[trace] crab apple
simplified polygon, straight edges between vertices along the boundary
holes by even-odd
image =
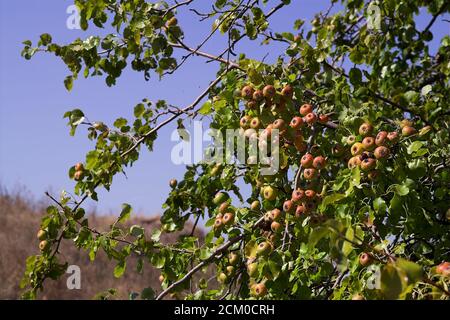
[[[283,204],[283,209],[285,212],[290,213],[293,211],[294,207],[294,202],[291,200],[286,200]]]
[[[316,192],[313,190],[306,190],[305,193],[306,198],[310,201],[314,199],[316,195]]]
[[[222,214],[224,214],[228,209],[230,204],[228,203],[230,202],[223,202],[219,207],[218,212]]]
[[[226,274],[222,272],[223,273],[220,273],[218,277],[218,281],[221,283],[226,283],[228,280],[228,276]]]
[[[176,17],[173,17],[171,18],[167,21],[166,26],[169,27],[174,26],[178,24],[178,21]]]
[[[351,300],[365,300],[364,296],[363,296],[360,294],[356,294],[354,295],[353,295]]]
[[[314,168],[319,169],[319,170],[322,169],[326,166],[326,159],[322,156],[319,156],[315,157],[312,164]]]
[[[240,119],[240,127],[244,129],[248,129],[250,127],[250,123],[252,119],[249,115],[246,115]]]
[[[267,289],[264,283],[260,283],[255,285],[254,284],[253,290],[255,297],[260,298],[265,297],[267,293]]]
[[[389,141],[389,142],[393,144],[398,142],[399,138],[398,132],[392,131],[394,132],[389,132],[387,136],[387,138]]]
[[[275,233],[280,232],[282,229],[282,224],[277,221],[273,221],[271,224],[271,230]]]
[[[177,186],[178,182],[176,179],[171,179],[169,183],[169,184],[171,188],[175,188]]]
[[[362,143],[365,150],[370,151],[374,150],[376,146],[375,141],[376,140],[372,137],[368,136],[363,139]]]
[[[359,157],[361,161],[362,161],[368,158],[374,158],[374,154],[373,153],[368,151],[364,151]]]
[[[271,220],[276,221],[277,221],[281,218],[282,212],[277,208],[276,208],[271,211],[270,212],[270,216]]]
[[[318,173],[316,169],[314,168],[308,168],[303,171],[303,177],[307,180],[312,180],[317,177],[317,173]]]
[[[253,100],[257,101],[258,102],[262,101],[264,97],[263,92],[261,90],[258,90],[254,91],[254,92],[252,96]]]
[[[301,164],[303,168],[308,168],[312,167],[314,159],[314,158],[311,154],[307,153],[306,154],[302,156],[301,160]]]
[[[225,270],[227,275],[231,276],[232,275],[233,275],[235,271],[235,267],[231,265],[227,266]]]
[[[282,119],[278,119],[273,122],[273,129],[277,129],[281,131],[285,130],[286,128],[286,124],[284,120]]]
[[[300,204],[302,205],[298,205],[295,212],[295,216],[298,218],[299,218],[306,214],[307,213],[307,209],[304,204]]]
[[[303,119],[301,117],[297,116],[296,116],[292,118],[289,125],[290,125],[291,128],[295,129],[299,129],[303,124]]]
[[[417,131],[414,127],[410,126],[404,126],[402,129],[402,135],[406,137],[410,136],[416,133]]]
[[[215,219],[213,227],[214,227],[214,230],[220,230],[223,226],[224,225],[223,222],[222,217],[216,217],[216,219]]]
[[[358,167],[360,165],[361,161],[359,156],[355,156],[351,158],[350,158],[348,162],[348,168],[351,169]]]
[[[304,141],[304,140],[302,136],[296,136],[294,139],[294,145],[298,152],[303,152],[307,149],[307,145]]]
[[[259,201],[257,200],[256,200],[252,202],[251,205],[251,210],[256,211],[260,210],[261,206]]]
[[[84,165],[81,163],[76,163],[74,169],[75,167],[75,171],[83,171],[84,169]]]
[[[257,109],[258,105],[258,102],[254,100],[249,100],[251,101],[247,101],[246,106],[248,109],[253,110]]]
[[[93,128],[99,131],[104,132],[108,130],[108,127],[102,122],[94,122],[93,124]]]
[[[354,156],[362,154],[364,150],[364,145],[362,143],[356,142],[351,148],[351,154]]]
[[[382,131],[378,133],[375,139],[375,143],[377,146],[381,146],[385,144],[387,139],[388,133],[386,131]]]
[[[268,186],[264,188],[263,195],[266,200],[272,201],[276,199],[278,192],[273,188],[274,187]]]
[[[216,205],[217,205],[221,204],[227,200],[228,200],[228,196],[227,194],[222,192],[218,192],[213,199],[213,203]]]
[[[388,157],[390,153],[390,151],[387,147],[383,146],[380,146],[376,148],[374,152],[374,155],[376,159],[384,159]]]
[[[304,190],[300,189],[297,189],[293,191],[292,196],[292,200],[294,203],[298,203],[304,198],[305,194]]]
[[[347,137],[346,141],[347,145],[353,145],[356,141],[356,137],[353,135],[351,135]]]
[[[225,213],[222,219],[223,224],[228,226],[233,224],[234,222],[234,214],[230,212],[226,213]]]
[[[304,118],[304,120],[307,124],[311,125],[315,123],[317,119],[317,117],[315,113],[311,112],[312,113],[308,113]]]
[[[369,172],[368,175],[368,179],[372,181],[374,181],[378,178],[379,174],[379,171],[375,170],[373,170]]]
[[[263,89],[263,96],[266,98],[270,99],[274,97],[276,92],[275,87],[272,85],[266,85]]]
[[[254,89],[251,86],[247,85],[248,86],[244,86],[241,91],[241,96],[245,99],[249,100],[253,98]]]
[[[450,276],[450,262],[443,262],[436,267],[436,271],[437,273],[442,275],[446,277]]]
[[[371,134],[373,130],[373,126],[369,123],[365,122],[367,123],[363,123],[359,128],[359,134],[362,136],[367,136]]]
[[[304,104],[300,107],[299,112],[302,116],[306,116],[307,114],[312,113],[313,109],[313,106],[310,104],[306,104],[308,103]]]
[[[37,238],[42,241],[43,239],[44,241],[47,237],[47,232],[41,229],[42,230],[39,230],[37,234]]]
[[[256,262],[254,262],[247,265],[247,271],[249,276],[251,277],[255,277],[257,275],[258,271],[258,263]]]
[[[250,122],[250,126],[251,128],[256,130],[257,128],[258,130],[261,124],[260,119],[257,117],[253,117],[255,118],[252,118]]]
[[[239,260],[239,255],[233,252],[228,255],[228,260],[230,264],[230,265],[234,266],[237,265],[237,264]]]
[[[359,257],[359,262],[364,268],[372,263],[372,258],[370,254],[368,253],[362,253]]]
[[[319,123],[324,124],[328,123],[329,119],[329,116],[324,114],[320,114],[318,117],[318,119]]]
[[[311,201],[304,204],[304,205],[306,209],[306,212],[311,212],[315,210],[316,208],[316,204],[313,202]]]
[[[270,243],[266,241],[259,243],[257,247],[256,252],[257,256],[265,256],[269,254],[272,250],[272,247]]]
[[[161,283],[164,282],[165,278],[163,275],[160,275],[159,278],[158,278]]]
[[[74,174],[74,180],[76,181],[80,181],[82,179],[84,172],[82,171],[76,171]]]
[[[42,251],[46,251],[48,248],[49,250],[50,244],[47,240],[44,240],[40,242],[39,245],[39,249]]]
[[[360,166],[363,171],[369,171],[373,170],[376,166],[376,160],[371,158],[367,158],[362,161],[361,162]]]
[[[272,131],[273,127],[272,125],[268,125],[261,133],[260,138],[263,139],[267,139],[271,137],[272,135]]]
[[[292,87],[293,86],[287,85],[282,89],[281,94],[284,98],[291,99],[293,97],[294,91]]]

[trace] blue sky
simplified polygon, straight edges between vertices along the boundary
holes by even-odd
[[[152,100],[165,99],[171,104],[182,107],[190,104],[215,76],[217,65],[213,63],[205,64],[204,59],[194,57],[173,75],[166,77],[161,81],[155,76],[148,82],[143,81],[143,75],[132,71],[125,72],[114,87],[108,88],[101,77],[77,80],[71,93],[65,90],[63,80],[68,74],[66,67],[59,59],[47,54],[36,55],[31,61],[24,60],[20,55],[22,41],[29,39],[35,43],[41,33],[50,32],[55,43],[67,43],[79,37],[83,38],[103,32],[93,29],[87,31],[69,30],[65,24],[69,16],[65,9],[74,2],[67,0],[55,0],[35,1],[16,0],[0,2],[0,112],[0,185],[11,190],[24,185],[36,199],[40,199],[47,190],[57,193],[63,189],[71,191],[74,185],[67,175],[68,168],[83,159],[85,154],[94,147],[81,130],[75,137],[69,137],[67,123],[62,117],[65,111],[78,107],[82,109],[91,121],[100,120],[110,124],[117,118],[123,116],[132,120],[133,107],[144,97]],[[130,203],[139,213],[156,214],[161,212],[161,206],[169,191],[168,180],[182,177],[185,167],[173,165],[169,159],[174,142],[170,142],[170,134],[175,127],[168,126],[160,131],[153,154],[143,149],[141,158],[135,166],[127,171],[127,177],[117,177],[110,192],[100,192],[100,203],[89,203],[88,208],[96,208],[100,213],[117,212],[123,202]],[[294,0],[290,6],[274,15],[271,20],[273,30],[290,31],[296,18],[309,19],[318,11],[328,6],[328,0]],[[196,46],[210,30],[210,23],[198,23],[191,13],[184,11],[179,20],[185,31],[187,45]],[[249,42],[239,45],[237,52],[246,52],[251,58],[260,59],[266,55],[268,48]],[[225,37],[215,37],[202,50],[218,54],[226,46]],[[439,38],[449,33],[448,24],[438,21],[432,30],[436,35],[431,47],[436,49]],[[424,11],[418,18],[417,23],[419,30],[425,27],[430,18]],[[273,50],[266,60],[271,61],[279,50]],[[197,8],[204,8],[208,1],[198,1]],[[273,5],[279,2],[273,0],[268,3]]]

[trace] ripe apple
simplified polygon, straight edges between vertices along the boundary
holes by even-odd
[[[417,132],[415,128],[411,126],[404,126],[402,129],[402,135],[406,137],[410,136],[416,133]]]
[[[281,94],[282,96],[288,99],[291,99],[293,97],[294,91],[292,87],[293,86],[287,85],[282,89]]]
[[[317,117],[315,113],[311,112],[312,113],[308,113],[304,118],[304,120],[307,124],[311,125],[315,123],[317,119]]]
[[[231,265],[227,266],[225,270],[227,271],[225,273],[229,276],[233,275],[235,271],[235,267]]]
[[[364,268],[372,263],[372,258],[370,254],[368,253],[362,253],[359,258],[359,262]]]
[[[258,263],[256,262],[254,262],[247,265],[247,271],[250,277],[256,277],[258,272]]]
[[[280,232],[282,229],[282,224],[277,221],[273,221],[271,224],[271,230],[275,233]]]
[[[326,166],[326,159],[322,156],[319,156],[315,157],[312,164],[314,168],[319,169],[319,170],[322,169]]]
[[[329,116],[324,114],[320,114],[322,115],[319,115],[319,121],[320,123],[325,124],[329,121]]]
[[[300,117],[298,116],[294,116],[296,117],[293,117],[290,123],[290,127],[294,129],[299,129],[303,124],[303,119]]]
[[[298,218],[302,217],[303,216],[307,213],[307,210],[304,204],[300,204],[302,205],[298,205],[295,212],[295,216]]]
[[[374,152],[374,155],[376,159],[384,159],[388,157],[390,153],[390,151],[387,147],[383,146],[380,146],[376,148]]]
[[[250,127],[250,123],[252,119],[249,115],[246,115],[240,119],[240,127],[244,129],[248,129]]]
[[[258,90],[254,91],[254,92],[252,96],[253,100],[257,101],[258,102],[262,101],[264,97],[263,92],[261,90]]]
[[[317,170],[314,168],[308,168],[303,171],[303,177],[307,180],[313,180],[316,176],[317,178]]]
[[[247,109],[253,110],[257,109],[258,105],[258,102],[254,100],[250,100],[246,102],[246,105]]]
[[[37,234],[37,238],[42,241],[43,239],[44,241],[47,237],[47,232],[41,229],[42,230],[39,230]]]
[[[254,89],[251,86],[247,85],[248,86],[244,86],[241,91],[241,96],[245,99],[249,100],[253,98]]]
[[[77,181],[83,180],[82,179],[84,172],[85,171],[76,171],[74,174],[74,180]]]
[[[350,159],[348,162],[348,168],[351,169],[352,169],[360,165],[361,161],[359,156],[355,156],[351,158]]]
[[[316,195],[316,192],[313,190],[306,190],[305,193],[306,198],[310,201],[314,199]]]
[[[373,170],[369,172],[368,175],[369,180],[374,181],[379,177],[379,172],[377,170]]]
[[[366,122],[367,123],[363,123],[359,128],[359,134],[362,136],[367,136],[371,134],[373,130],[373,126],[370,124]]]
[[[218,212],[222,214],[224,214],[227,210],[228,209],[230,204],[228,203],[230,202],[223,202],[219,207]]]
[[[218,277],[218,281],[221,283],[226,283],[228,280],[228,276],[226,274],[222,272],[223,273],[220,273]]]
[[[369,171],[373,170],[376,166],[376,160],[372,158],[367,158],[362,161],[361,162],[360,166],[363,171]]]
[[[216,217],[215,221],[214,222],[214,230],[220,230],[223,226],[224,225],[222,219],[222,217]]]
[[[388,133],[386,131],[382,131],[378,133],[375,139],[375,143],[378,147],[379,146],[385,145],[385,144],[387,140]]]
[[[265,241],[258,244],[256,252],[257,256],[267,256],[272,251],[272,247],[270,243],[266,241]]]
[[[178,24],[178,21],[176,17],[173,17],[171,18],[167,21],[166,26],[169,27],[174,26]]]
[[[83,171],[84,169],[84,165],[81,163],[76,163],[74,169],[75,167],[75,171]]]
[[[351,148],[351,153],[354,157],[355,156],[362,154],[364,150],[364,145],[362,143],[356,142]]]
[[[266,85],[263,89],[263,96],[266,98],[270,99],[274,97],[276,92],[276,91],[273,85]]]
[[[294,208],[294,204],[292,200],[286,200],[283,204],[283,210],[287,213],[292,213],[292,212]]]
[[[175,188],[177,186],[178,182],[176,179],[171,179],[169,183],[169,184],[171,188]]]
[[[301,164],[303,168],[311,168],[313,165],[314,158],[311,154],[307,153],[306,154],[302,156],[301,160]]]
[[[296,136],[294,140],[294,145],[297,151],[300,152],[304,152],[307,148],[307,144],[303,141],[303,137],[301,136]]]
[[[227,200],[228,200],[229,196],[225,193],[221,192],[218,192],[213,199],[213,203],[216,205],[217,205],[221,204]]]
[[[275,200],[278,194],[278,193],[275,189],[270,186],[268,186],[264,188],[263,195],[265,199],[271,201]]]
[[[261,206],[259,201],[257,200],[256,200],[252,202],[251,205],[251,210],[256,211],[260,210]]]
[[[304,198],[305,194],[305,192],[301,189],[297,189],[293,191],[292,196],[292,202],[297,203],[298,203]]]
[[[393,132],[389,132],[387,136],[387,138],[389,141],[389,143],[393,144],[397,143],[399,139],[399,135],[397,131],[396,133],[395,131]]]
[[[282,212],[277,208],[276,208],[271,211],[270,212],[270,217],[272,221],[277,221],[281,218]]]
[[[349,135],[351,136],[347,137],[346,141],[348,145],[353,145],[356,141],[356,137],[353,135]]]
[[[260,283],[255,285],[254,284],[253,290],[255,297],[260,298],[265,297],[267,293],[267,289],[264,283]]]
[[[436,267],[436,271],[437,273],[442,275],[446,277],[449,277],[450,275],[450,262],[443,262]]]
[[[222,223],[227,226],[229,226],[233,224],[234,222],[234,214],[230,212],[226,213],[225,213],[222,219]]]
[[[277,129],[281,131],[285,130],[286,126],[285,121],[282,119],[278,119],[273,122],[273,129]]]
[[[306,116],[308,114],[313,112],[313,106],[310,104],[306,104],[308,103],[304,104],[300,107],[299,111],[302,116]]]
[[[410,120],[406,119],[403,119],[400,123],[400,127],[403,128],[407,126],[411,126],[409,127],[413,126],[413,124]]]
[[[376,146],[375,141],[376,140],[372,137],[368,136],[363,139],[362,143],[365,150],[370,151],[374,150]]]

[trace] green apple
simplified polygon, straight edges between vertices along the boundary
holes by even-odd
[[[225,193],[221,192],[218,192],[215,196],[213,200],[213,202],[216,206],[217,205],[221,204],[227,200],[228,200],[229,196]]]

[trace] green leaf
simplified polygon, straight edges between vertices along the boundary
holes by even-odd
[[[380,196],[373,201],[373,206],[376,212],[379,213],[386,213],[387,207],[386,203]]]
[[[324,210],[328,205],[339,201],[345,198],[347,196],[344,194],[334,193],[323,198],[323,200],[320,205],[322,210]]]
[[[134,109],[134,115],[137,119],[138,118],[142,117],[145,111],[145,107],[144,104],[140,103],[141,104],[136,105]]]
[[[71,91],[73,87],[73,80],[74,80],[73,76],[67,76],[64,81],[65,88],[69,91]]]
[[[146,300],[154,300],[155,296],[155,293],[153,289],[149,287],[145,288],[144,288],[141,293],[141,299]]]
[[[140,226],[136,225],[132,225],[134,226],[130,227],[130,234],[135,237],[139,237],[143,235],[144,233],[144,229]]]
[[[409,192],[409,188],[405,185],[393,185],[394,187],[394,191],[397,195],[402,196],[404,196],[408,194]]]
[[[212,104],[210,100],[209,100],[205,102],[199,110],[199,113],[203,115],[207,115],[211,113],[212,111]]]
[[[319,241],[329,233],[329,229],[325,227],[318,227],[314,229],[313,229],[309,236],[308,245],[309,243],[310,247],[314,247]]]
[[[429,84],[425,86],[421,89],[421,92],[422,96],[425,96],[429,94],[432,90],[432,86]]]
[[[114,277],[119,278],[123,275],[126,269],[126,262],[123,260],[116,265],[116,266],[114,270]]]
[[[423,277],[423,270],[421,266],[416,263],[400,258],[397,258],[396,262],[396,266],[406,274],[410,282],[414,283],[422,279]]]
[[[390,299],[397,299],[403,290],[403,286],[402,281],[397,269],[393,265],[389,264],[382,269],[381,275],[381,292],[385,298]]]
[[[353,250],[354,249],[352,244],[348,241],[344,240],[344,242],[342,248],[342,253],[346,256],[348,256]],[[345,237],[347,239],[351,241],[355,240],[354,239],[354,231],[352,227],[349,227],[346,232]]]
[[[355,86],[360,85],[362,81],[362,71],[357,68],[352,68],[349,73],[349,76],[351,84]]]
[[[425,143],[421,141],[415,141],[409,145],[407,149],[408,154],[411,154],[419,150]]]
[[[122,207],[123,208],[117,221],[117,222],[121,223],[125,222],[129,218],[131,214],[132,208],[129,204],[123,204]]]
[[[162,230],[156,229],[154,230],[153,230],[151,238],[154,242],[158,242],[160,241],[161,231]]]

